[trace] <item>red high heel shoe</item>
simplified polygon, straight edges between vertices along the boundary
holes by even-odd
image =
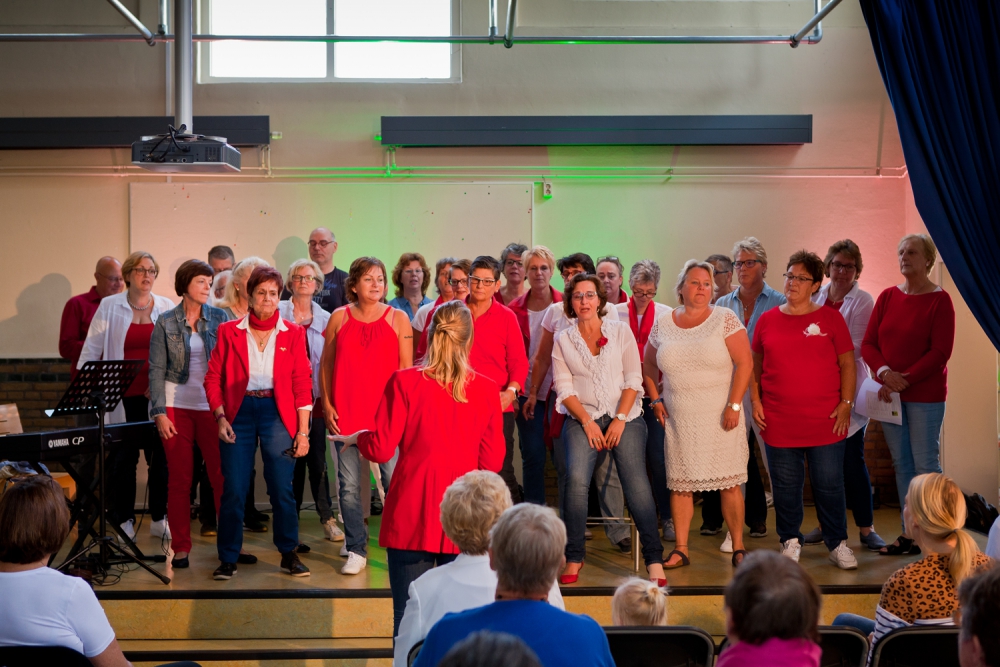
[[[560,585],[566,585],[573,584],[577,582],[579,577],[579,573],[582,569],[584,564],[585,563],[581,562],[580,567],[576,574],[564,574],[560,575],[559,580]]]

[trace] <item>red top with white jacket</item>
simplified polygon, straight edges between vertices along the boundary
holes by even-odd
[[[453,398],[450,388],[441,387],[435,379],[425,376],[420,366],[394,372],[386,388],[377,411],[374,431],[359,434],[357,447],[366,459],[379,463],[389,462],[398,446],[399,455],[385,503],[378,544],[387,548],[456,554],[460,551],[446,536],[440,523],[440,505],[445,491],[457,478],[473,470],[500,471],[506,450],[498,384],[484,375],[472,374],[466,388],[467,403],[460,403]]]

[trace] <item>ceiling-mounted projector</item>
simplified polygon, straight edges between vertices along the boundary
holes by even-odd
[[[226,138],[191,134],[184,134],[185,125],[181,125],[178,130],[169,125],[169,133],[162,135],[143,136],[139,141],[132,143],[132,164],[151,171],[167,173],[238,173],[241,169],[241,156],[239,151],[227,143]]]

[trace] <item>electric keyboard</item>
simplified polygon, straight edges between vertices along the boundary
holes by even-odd
[[[0,460],[31,461],[60,461],[79,454],[95,453],[99,451],[99,430],[97,425],[93,426],[56,431],[15,434],[0,437]],[[110,450],[125,446],[144,448],[150,444],[160,441],[158,432],[153,421],[105,425],[106,448]]]

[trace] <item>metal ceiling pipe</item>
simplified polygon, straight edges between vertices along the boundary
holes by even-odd
[[[155,46],[155,40],[152,32],[118,0],[108,0],[108,2],[138,30],[146,42],[151,46]]]
[[[489,30],[490,44],[493,44],[498,34],[498,11],[497,0],[489,0]]]
[[[159,0],[159,9],[158,13],[159,19],[158,30],[158,34],[162,36],[167,34],[168,30],[169,0]]]
[[[517,0],[508,0],[505,34],[504,35],[504,46],[509,49],[513,44],[513,38],[516,19],[516,12]]]
[[[803,40],[809,31],[815,29],[812,39],[806,39],[807,43],[818,43],[822,38],[822,31],[821,22],[836,6],[840,4],[841,0],[831,0],[826,6],[821,8],[821,4],[822,0],[815,0],[815,6],[816,12],[812,19],[803,26],[803,28],[795,34],[791,36],[791,44],[792,48],[796,48]]]
[[[192,0],[175,0],[175,15],[174,19],[176,35],[176,42],[174,46],[175,120],[175,127],[179,129],[182,124],[186,126],[186,133],[194,133],[193,122],[193,42],[192,38],[193,24]]]

